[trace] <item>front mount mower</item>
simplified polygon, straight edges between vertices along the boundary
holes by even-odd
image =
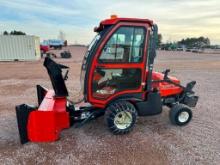
[[[68,128],[73,125],[79,127],[91,120],[104,115],[109,130],[115,134],[126,134],[132,130],[138,116],[156,115],[162,112],[162,107],[167,105],[170,109],[170,119],[173,124],[181,126],[186,124],[192,119],[192,111],[190,107],[195,107],[199,97],[193,92],[193,88],[196,83],[195,81],[188,83],[186,87],[182,86],[177,78],[168,75],[169,69],[162,73],[153,71],[153,66],[156,55],[156,47],[158,31],[157,25],[153,24],[153,21],[147,19],[127,18],[118,18],[114,16],[101,22],[95,30],[98,34],[90,45],[83,59],[81,71],[81,81],[84,97],[83,102],[88,103],[84,106],[80,106],[68,100],[68,91],[64,82],[68,77],[68,67],[57,63],[48,57],[45,58],[44,65],[48,72],[52,85],[53,89],[49,90],[37,84],[38,106],[32,106],[24,104],[16,106],[16,113],[21,143],[23,144],[29,141],[36,142],[49,142],[58,140],[61,130]],[[64,69],[66,71],[63,75]]]

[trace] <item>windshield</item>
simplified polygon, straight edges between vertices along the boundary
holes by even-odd
[[[93,39],[91,43],[89,44],[87,52],[90,51],[91,51],[92,48],[95,44],[100,38],[100,34],[97,34]]]
[[[88,64],[87,59],[88,58],[91,51],[92,50],[93,50],[95,46],[101,37],[100,34],[97,34],[93,39],[91,43],[89,44],[88,49],[84,56],[82,63],[81,72],[80,78],[81,86],[81,92],[83,92],[84,85],[85,75]]]
[[[87,98],[86,93],[87,95],[87,84],[86,86],[85,81],[89,81],[87,79],[88,77],[87,72],[89,69],[90,64],[92,64],[92,61],[94,57],[97,47],[101,41],[111,28],[113,26],[107,26],[95,36],[92,41],[89,45],[87,50],[83,58],[81,69],[80,81],[81,85],[81,94],[83,94],[84,98],[82,99],[86,99]]]

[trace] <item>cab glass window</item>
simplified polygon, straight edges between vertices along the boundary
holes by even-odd
[[[101,54],[99,58],[99,62],[102,63],[137,63],[142,61],[144,48],[145,32],[145,31],[144,27],[120,27],[110,38],[104,47]]]
[[[100,99],[106,99],[111,96],[118,92],[126,90],[132,90],[137,89],[140,87],[141,83],[141,69],[136,68],[122,69],[114,69],[116,68],[108,69],[96,68],[95,72],[94,72],[92,89],[93,93],[93,97]]]

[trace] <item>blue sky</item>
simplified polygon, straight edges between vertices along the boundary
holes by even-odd
[[[109,0],[107,1],[99,0],[40,0],[36,1],[32,0],[0,0],[0,32],[6,30],[10,31],[15,29],[24,31],[29,34],[40,36],[42,39],[57,38],[60,30],[64,32],[67,40],[71,43],[81,43],[88,44],[94,35],[93,28],[102,20],[107,18],[112,14],[116,14],[121,17],[129,17],[148,18],[154,20],[159,26],[160,33],[162,33],[164,42],[169,41],[177,41],[180,39],[188,36],[193,37],[205,36],[210,38],[213,44],[220,44],[220,0],[156,0],[152,1],[148,0]]]

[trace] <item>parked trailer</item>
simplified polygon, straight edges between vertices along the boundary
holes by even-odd
[[[47,45],[51,48],[58,49],[62,49],[62,48],[64,45],[64,41],[63,40],[55,39],[50,39],[48,40],[44,40],[43,44],[46,45]]]
[[[29,61],[38,60],[41,58],[40,53],[40,41],[39,37],[26,35],[0,35],[0,61]]]

